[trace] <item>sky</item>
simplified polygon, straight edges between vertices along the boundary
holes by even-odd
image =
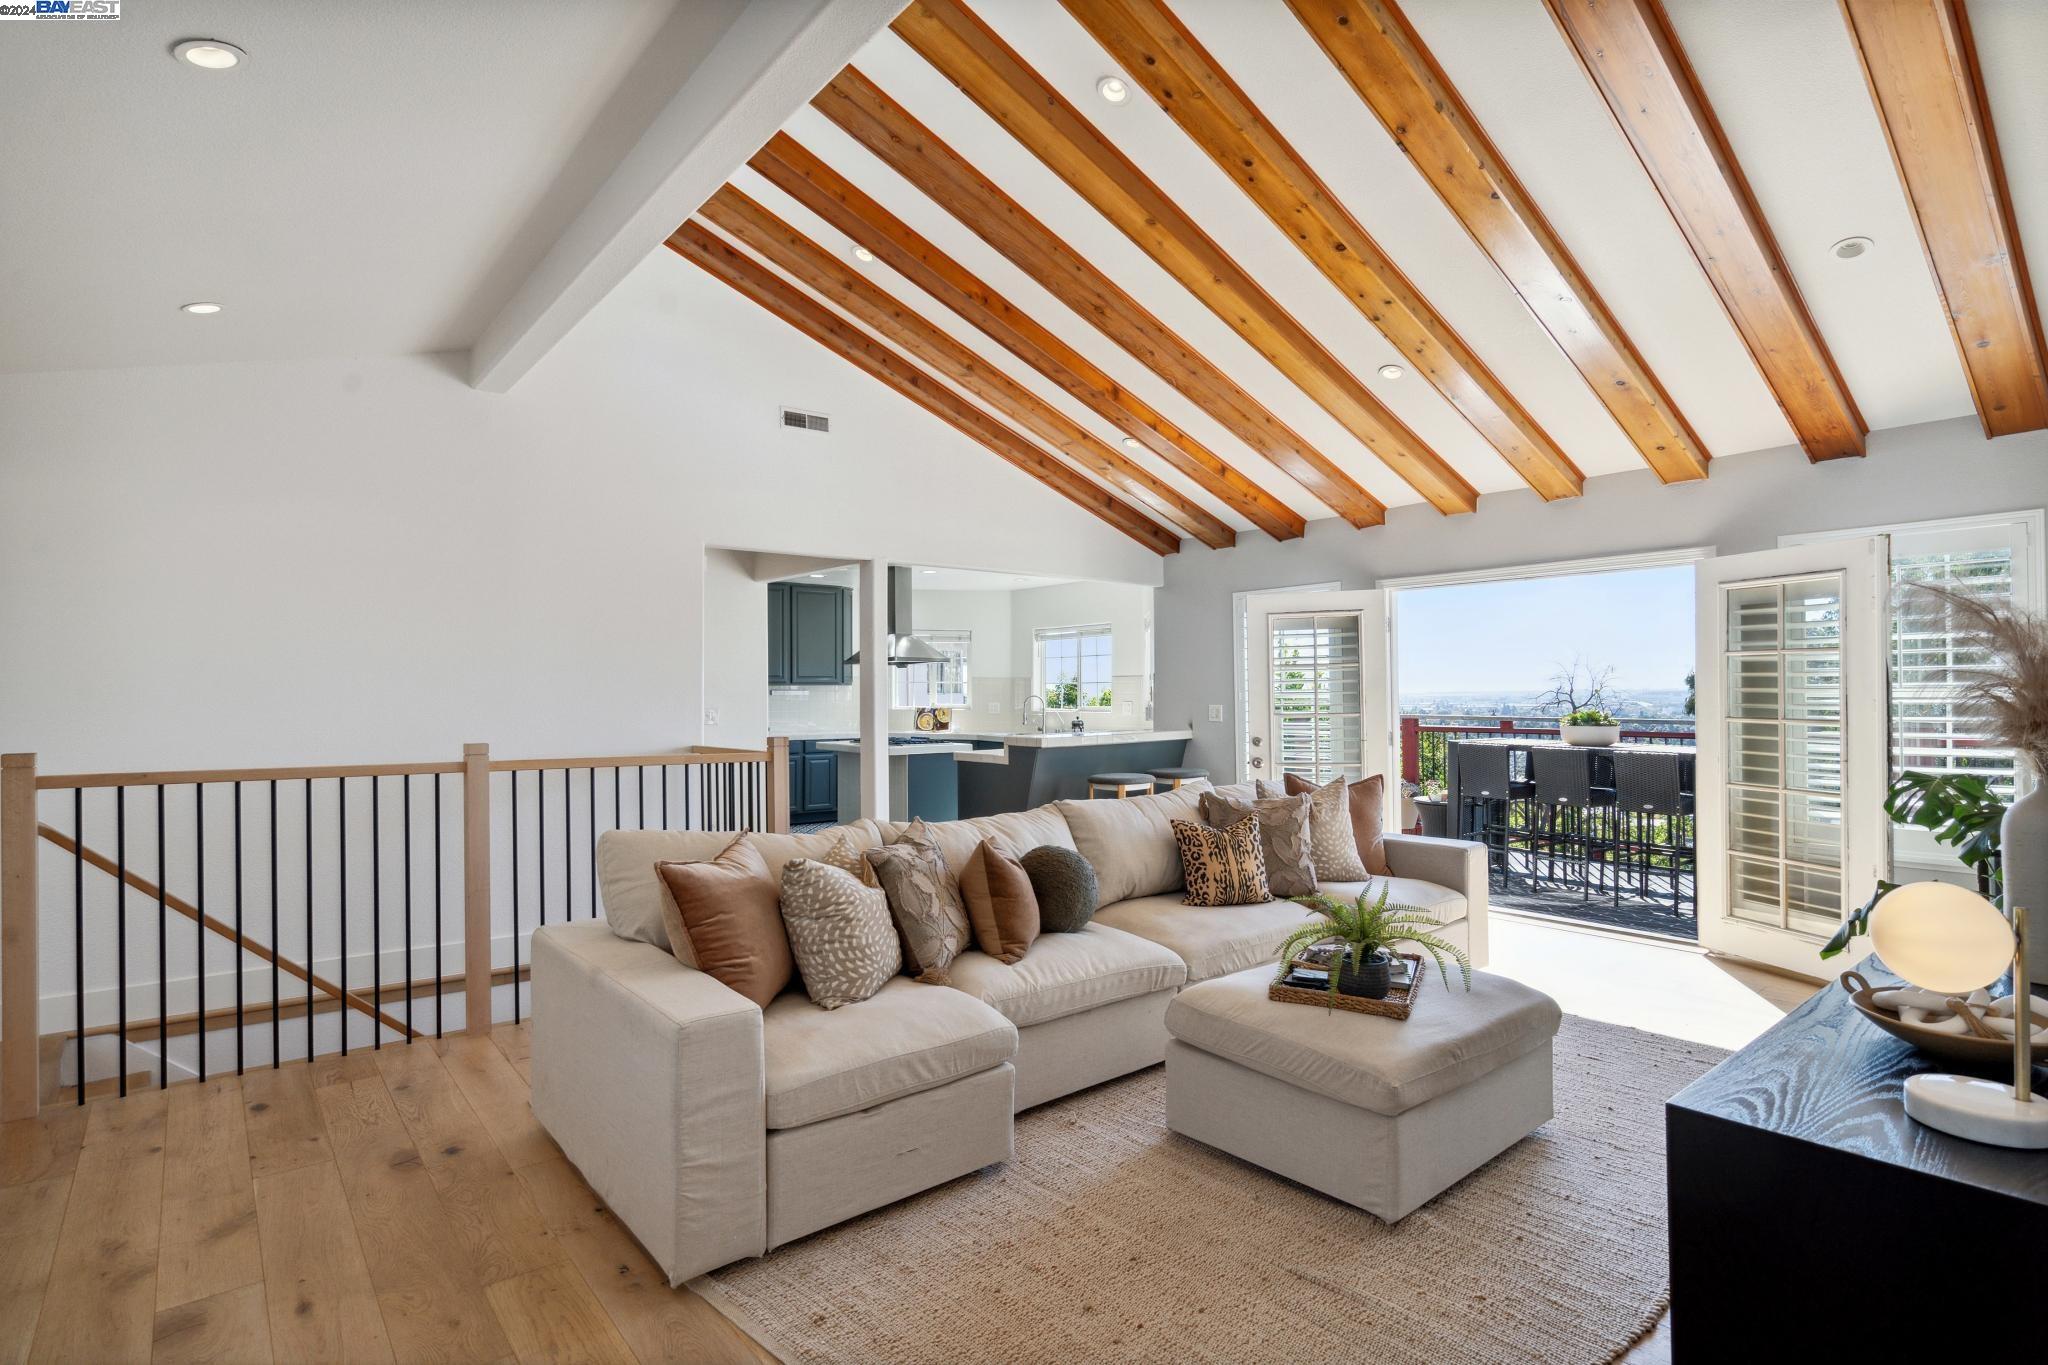
[[[1554,671],[1578,657],[1595,666],[1614,666],[1613,689],[1681,689],[1694,661],[1694,570],[1689,564],[1626,571],[1407,590],[1398,593],[1398,683],[1404,696],[1451,692],[1514,692],[1546,690]]]

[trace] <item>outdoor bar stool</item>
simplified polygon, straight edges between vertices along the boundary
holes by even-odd
[[[1683,754],[1636,753],[1615,755],[1616,811],[1616,855],[1615,902],[1619,903],[1623,876],[1632,876],[1644,899],[1655,899],[1653,884],[1660,860],[1670,879],[1673,916],[1681,915],[1688,900],[1696,903],[1696,859],[1692,795],[1685,790],[1688,760]],[[1686,889],[1689,875],[1695,886],[1691,893]]]
[[[1532,873],[1543,879],[1576,883],[1588,901],[1594,881],[1594,856],[1609,857],[1613,846],[1613,791],[1595,787],[1593,753],[1586,748],[1540,748],[1530,751],[1531,775],[1533,784]],[[1557,874],[1560,856],[1566,866],[1563,878]],[[1548,870],[1536,874],[1538,865]]]
[[[1151,794],[1154,788],[1154,781],[1151,774],[1142,772],[1108,772],[1091,775],[1088,780],[1089,800],[1105,794],[1120,799],[1127,796]]]
[[[1187,782],[1209,778],[1208,770],[1196,767],[1162,767],[1149,770],[1150,775],[1161,789],[1169,790],[1176,789]]]
[[[1489,859],[1498,871],[1504,888],[1513,874],[1509,854],[1518,843],[1525,851],[1529,848],[1529,827],[1514,825],[1515,804],[1528,802],[1534,794],[1534,783],[1512,778],[1512,749],[1501,744],[1463,744],[1459,746],[1459,788],[1461,837],[1473,838],[1489,847]]]

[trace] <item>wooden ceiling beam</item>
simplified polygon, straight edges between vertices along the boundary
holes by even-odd
[[[855,68],[847,67],[813,99],[813,106],[896,172],[939,204],[1062,302],[1196,402],[1247,445],[1339,515],[1359,527],[1383,522],[1384,506],[1345,471],[1288,428],[1215,365],[1035,218]]]
[[[1211,548],[1230,548],[1236,541],[1231,527],[1051,406],[1014,379],[855,270],[851,265],[729,184],[701,208],[698,215],[880,337],[1113,486]]]
[[[1705,478],[1710,455],[1563,243],[1420,40],[1394,0],[1286,0],[1301,22],[1573,364],[1659,477],[1668,482]]]
[[[1312,399],[1437,509],[1453,514],[1476,509],[1477,493],[1470,483],[1421,439],[1158,186],[995,32],[955,0],[914,0],[896,18],[892,30]]]
[[[1922,240],[1985,434],[1992,437],[2048,427],[2048,349],[2015,218],[1967,16],[1960,0],[1841,0],[1841,7]]]
[[[749,163],[749,167],[975,327],[1275,539],[1297,538],[1305,531],[1302,517],[1103,371],[786,134],[777,133]]]
[[[1065,7],[1176,123],[1403,355],[1405,361],[1443,395],[1545,500],[1578,495],[1585,476],[1394,262],[1198,40],[1160,0],[1064,0]]]
[[[1179,538],[975,406],[888,347],[869,336],[698,223],[690,221],[668,237],[666,245],[752,301],[1044,484],[1159,555],[1177,552]]]
[[[1679,226],[1809,458],[1814,461],[1864,455],[1867,426],[1782,257],[1781,252],[1659,0],[1546,0],[1547,7]]]

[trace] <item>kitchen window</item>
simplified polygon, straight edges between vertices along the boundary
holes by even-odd
[[[1112,704],[1112,631],[1108,625],[1040,629],[1034,632],[1036,687],[1048,710],[1108,710]]]
[[[972,632],[955,630],[925,630],[918,635],[947,656],[945,662],[914,664],[892,669],[892,706],[898,710],[930,707],[967,707],[969,703],[969,658]]]
[[[2010,801],[2023,777],[2011,750],[1990,747],[1954,705],[1951,671],[1974,663],[1953,636],[1904,601],[1895,607],[1890,644],[1891,751],[1893,772],[1915,771],[1944,774],[1969,773],[1986,777],[1995,791]],[[1897,586],[1924,581],[2039,611],[2043,604],[2042,511],[2028,511],[1783,538],[1787,544],[1852,535],[1887,534],[1891,542],[1892,580]],[[1894,857],[1898,863],[1926,867],[1954,867],[1957,859],[1924,828],[1900,824],[1894,827]]]

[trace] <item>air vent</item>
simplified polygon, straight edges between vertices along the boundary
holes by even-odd
[[[781,410],[781,423],[784,428],[824,433],[830,431],[830,420],[826,415],[785,408]]]

